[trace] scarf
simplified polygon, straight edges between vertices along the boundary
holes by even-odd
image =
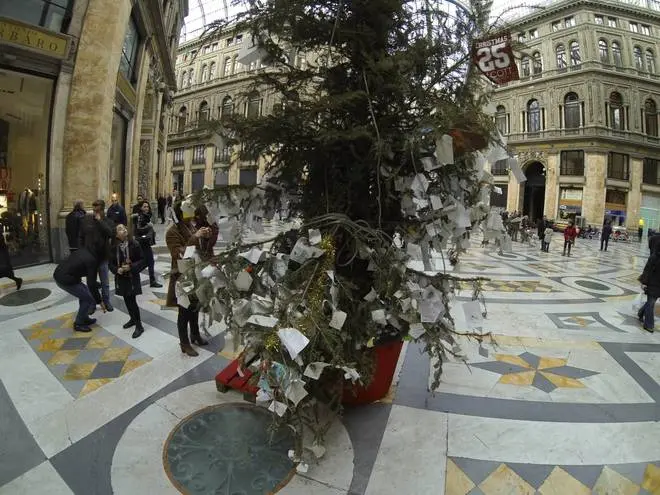
[[[128,240],[119,243],[118,246],[117,261],[119,264],[121,259],[120,254],[123,255],[123,263],[130,263],[129,249],[129,245]]]

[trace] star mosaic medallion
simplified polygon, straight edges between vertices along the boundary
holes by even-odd
[[[20,331],[35,352],[53,374],[71,394],[75,398],[83,396],[151,361],[151,357],[143,353],[126,342],[97,325],[92,326],[93,331],[89,333],[77,333],[72,330],[74,314],[69,314],[38,323]]]
[[[500,354],[495,355],[495,361],[472,363],[471,366],[502,375],[497,383],[521,386],[532,386],[544,392],[549,393],[558,388],[585,388],[584,384],[579,380],[599,373],[566,365],[567,359],[551,357],[543,357],[527,352],[518,355]]]

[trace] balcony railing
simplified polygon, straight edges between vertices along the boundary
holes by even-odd
[[[180,96],[189,92],[193,92],[203,88],[212,86],[217,84],[221,84],[232,80],[250,77],[254,77],[254,75],[265,72],[269,67],[261,67],[257,69],[240,71],[227,76],[216,77],[216,78],[182,87],[177,89],[176,96]]]
[[[660,138],[632,131],[626,131],[616,130],[603,126],[585,126],[577,129],[573,128],[569,129],[551,129],[538,132],[514,133],[508,135],[508,139],[509,143],[531,140],[539,140],[558,139],[570,137],[572,138],[588,136],[589,137],[600,137],[624,140],[624,141],[656,146],[660,146]]]

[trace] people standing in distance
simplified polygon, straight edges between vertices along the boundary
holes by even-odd
[[[15,276],[14,270],[11,261],[9,250],[4,237],[1,233],[0,236],[0,278],[10,278],[15,282],[16,286],[16,290],[20,290],[23,283],[23,279]]]
[[[602,228],[601,236],[600,249],[602,251],[607,251],[609,240],[612,234],[612,228],[610,220],[606,220]]]
[[[65,223],[65,229],[69,246],[69,251],[72,252],[76,250],[80,247],[80,234],[83,220],[86,214],[86,213],[83,207],[83,201],[79,199],[74,202],[72,211],[66,216]]]
[[[544,236],[547,221],[545,216],[542,216],[544,217],[538,219],[536,224],[537,228],[537,234],[541,243],[541,251],[545,251]]]
[[[158,215],[161,221],[161,225],[165,223],[165,214],[166,206],[167,202],[164,196],[160,195],[158,198],[157,202],[158,208]]]
[[[141,247],[149,274],[150,283],[150,287],[155,288],[161,288],[162,284],[158,283],[155,272],[155,261],[152,246],[156,244],[155,237],[155,232],[152,220],[152,214],[150,205],[148,201],[143,201],[138,212],[134,217],[134,234]]]
[[[83,221],[81,231],[81,244],[98,253],[98,273],[101,285],[101,293],[102,299],[98,301],[102,303],[104,311],[112,312],[114,309],[110,301],[108,260],[110,255],[110,245],[114,235],[114,225],[105,215],[105,203],[102,199],[98,199],[92,204],[93,210],[92,214],[86,215]]]
[[[113,193],[111,197],[111,204],[107,211],[107,217],[113,222],[115,226],[120,225],[127,225],[128,221],[125,209],[119,202],[117,193]]]
[[[142,207],[143,202],[145,201],[142,195],[138,194],[137,198],[137,202],[132,207],[132,215],[139,214]]]
[[[129,231],[125,225],[121,224],[116,227],[115,237],[113,242],[109,264],[109,268],[115,276],[115,283],[116,295],[123,297],[130,317],[129,321],[123,325],[124,330],[135,326],[132,338],[138,338],[144,331],[139,308],[135,297],[142,294],[140,272],[147,266],[139,243],[129,236]]]
[[[176,291],[176,283],[181,275],[178,268],[178,260],[182,259],[188,246],[196,246],[198,255],[204,260],[213,256],[214,236],[214,229],[209,226],[206,217],[209,213],[204,206],[195,210],[194,218],[185,218],[180,203],[175,203],[173,207],[173,219],[174,223],[168,230],[166,234],[166,243],[172,257],[171,272],[167,295],[167,306],[178,308],[177,328],[179,335],[181,351],[189,356],[199,356],[198,352],[192,347],[191,343],[202,346],[207,345],[207,341],[201,337],[199,326],[199,303],[193,293],[189,297],[189,304],[183,305],[177,300]],[[217,230],[215,230],[215,237],[217,240]],[[190,337],[188,332],[190,328]]]
[[[638,222],[638,234],[639,242],[641,243],[643,235],[644,225],[644,219],[642,218],[640,218]]]
[[[568,226],[564,229],[564,246],[562,256],[566,256],[567,254],[570,258],[571,248],[574,243],[577,236],[577,230],[574,225],[573,221],[570,221]]]
[[[549,252],[549,248],[552,237],[554,232],[550,225],[546,223],[546,227],[544,231],[543,246],[543,251],[548,252]]]
[[[654,321],[655,303],[660,295],[660,236],[653,236],[650,242],[651,253],[649,257],[642,273],[639,278],[643,291],[647,296],[647,300],[637,314],[639,321],[643,323],[643,329],[649,332],[654,332]]]
[[[104,254],[105,248],[103,244],[94,245],[90,244],[72,252],[68,258],[59,263],[54,272],[53,277],[57,286],[61,289],[77,298],[79,302],[79,309],[75,319],[73,329],[78,332],[91,332],[90,325],[96,324],[96,319],[90,317],[100,297],[98,293],[99,285],[97,281],[97,275],[99,268],[99,262]],[[82,277],[86,277],[87,284],[82,283]]]

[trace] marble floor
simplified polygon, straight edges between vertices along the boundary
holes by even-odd
[[[0,285],[0,494],[176,494],[185,485],[196,487],[183,493],[267,493],[272,485],[283,494],[353,495],[600,494],[660,494],[660,332],[651,335],[640,328],[631,306],[639,288],[636,279],[648,255],[647,245],[611,243],[608,252],[600,252],[596,241],[578,240],[571,257],[562,257],[556,242],[547,254],[534,247],[514,243],[514,252],[500,255],[473,239],[472,247],[453,271],[459,275],[482,275],[491,279],[483,286],[487,315],[483,321],[467,320],[462,305],[469,300],[467,290],[457,293],[453,310],[458,330],[490,334],[482,342],[460,339],[461,357],[445,363],[441,384],[432,391],[432,363],[415,342],[404,346],[393,393],[381,402],[348,410],[329,433],[325,459],[303,474],[292,471],[285,454],[291,439],[278,438],[278,452],[263,452],[264,438],[246,433],[264,418],[235,393],[219,394],[212,379],[228,362],[227,343],[218,326],[210,327],[211,342],[196,359],[183,356],[177,347],[175,312],[164,307],[164,290],[145,287],[139,301],[147,331],[137,340],[121,327],[128,318],[123,302],[114,296],[115,312],[100,314],[92,334],[74,335],[70,328],[75,302],[52,283],[52,264],[18,271],[26,283],[18,294],[5,278]],[[252,486],[217,492],[208,476],[235,476],[228,463],[254,473]],[[183,452],[209,452],[207,473],[193,472],[182,460]],[[199,434],[216,421],[237,426],[216,436]],[[168,270],[168,258],[160,242],[157,267],[161,273]],[[223,458],[210,454],[218,444],[232,451]],[[237,404],[247,412],[237,415]],[[268,233],[283,227],[269,226]]]

